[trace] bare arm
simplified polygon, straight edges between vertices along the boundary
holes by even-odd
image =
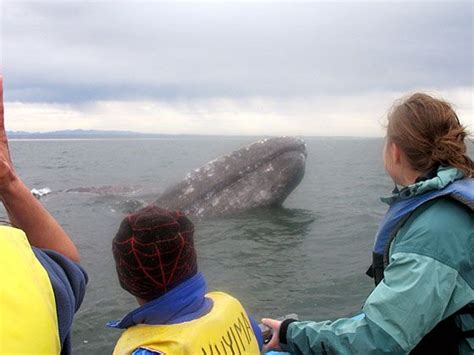
[[[3,78],[0,76],[0,197],[6,209],[12,224],[24,231],[31,245],[36,247],[53,250],[66,256],[76,262],[80,262],[80,256],[73,242],[58,223],[32,194],[19,177],[15,173],[11,159],[4,124],[3,85]]]

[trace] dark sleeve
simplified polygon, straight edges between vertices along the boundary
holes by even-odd
[[[298,321],[294,319],[286,319],[281,323],[279,333],[279,342],[283,344],[287,344],[287,334],[288,326],[292,323]]]
[[[56,306],[58,319],[59,335],[62,348],[61,354],[71,354],[71,342],[70,335],[74,313],[79,309],[84,297],[88,276],[82,267],[61,254],[51,250],[38,249],[33,247],[35,255],[47,272],[54,292]]]

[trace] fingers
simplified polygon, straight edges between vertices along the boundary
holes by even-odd
[[[280,351],[281,349],[280,347],[277,333],[273,333],[273,335],[271,339],[268,343],[264,345],[264,348],[265,352],[273,350]]]
[[[272,337],[270,341],[264,346],[264,350],[266,351],[273,350],[280,350],[279,339],[279,331],[281,323],[281,321],[277,321],[277,320],[265,318],[261,320],[263,324],[271,328],[272,330]]]
[[[273,319],[268,318],[264,318],[260,321],[262,321],[262,323],[271,328],[275,330],[275,328],[279,327],[279,326],[281,322]]]

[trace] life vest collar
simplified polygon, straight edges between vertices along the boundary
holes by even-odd
[[[401,199],[391,204],[389,209],[385,215],[381,224],[377,232],[374,247],[374,253],[379,254],[383,254],[387,244],[394,231],[398,230],[402,221],[418,207],[427,202],[443,196],[451,196],[465,204],[474,210],[474,179],[465,179],[455,181],[440,190],[432,190],[422,194],[405,199]]]
[[[200,317],[208,313],[212,307],[212,301],[205,297],[207,290],[207,285],[204,276],[200,273],[197,274],[158,298],[149,302],[127,314],[122,320],[108,322],[107,326],[111,328],[125,329],[138,324],[158,325],[159,324],[176,324],[192,320]]]

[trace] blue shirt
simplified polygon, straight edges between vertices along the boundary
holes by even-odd
[[[37,259],[46,270],[50,280],[54,292],[58,321],[59,335],[61,346],[61,355],[72,354],[71,345],[71,329],[74,314],[79,308],[83,300],[88,279],[87,274],[81,266],[73,262],[68,258],[54,251],[31,247]]]

